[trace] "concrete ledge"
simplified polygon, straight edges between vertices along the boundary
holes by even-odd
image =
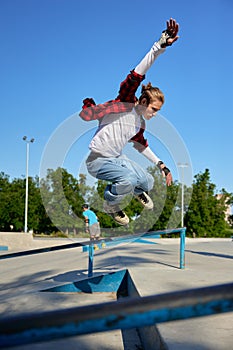
[[[48,238],[42,239],[34,239],[34,238],[32,233],[16,232],[0,232],[0,246],[7,246],[10,252],[14,252],[30,250],[38,248],[42,248],[49,247],[57,245],[62,245],[66,244],[71,243],[71,240],[67,238],[58,238],[46,239]]]
[[[8,249],[12,251],[13,250],[23,250],[32,248],[33,237],[32,233],[27,233],[9,232],[0,232],[0,245],[4,245],[8,246]]]

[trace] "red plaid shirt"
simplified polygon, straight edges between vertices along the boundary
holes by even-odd
[[[115,100],[108,101],[103,104],[96,105],[92,98],[86,98],[83,102],[83,108],[79,115],[84,121],[98,120],[102,119],[106,114],[129,112],[133,109],[137,100],[135,94],[141,82],[144,80],[145,76],[138,74],[133,70],[127,76],[125,80],[120,84],[120,88],[118,96]],[[142,119],[141,127],[139,131],[130,141],[134,142],[134,146],[137,150],[141,152],[144,148],[148,146],[148,143],[143,134],[145,129],[145,121]]]

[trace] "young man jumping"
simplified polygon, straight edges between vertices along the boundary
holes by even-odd
[[[141,94],[138,100],[135,94],[142,81],[145,79],[145,74],[152,65],[158,56],[165,51],[167,46],[171,46],[178,38],[178,34],[179,26],[175,20],[171,18],[167,23],[167,28],[163,31],[159,40],[155,42],[150,50],[136,67],[130,73],[120,85],[119,93],[115,100],[109,101],[103,104],[96,105],[92,98],[86,98],[83,102],[83,109],[80,113],[81,118],[85,120],[99,120],[99,126],[89,146],[90,153],[86,161],[87,168],[89,173],[96,178],[110,182],[107,186],[104,193],[104,211],[113,217],[116,222],[121,225],[127,225],[129,222],[129,218],[119,206],[125,196],[132,193],[146,209],[153,209],[153,203],[148,193],[153,187],[154,179],[145,169],[122,154],[123,149],[128,142],[133,142],[136,149],[144,156],[159,167],[163,176],[166,177],[166,183],[169,187],[172,182],[172,176],[170,171],[163,162],[150,148],[147,141],[144,137],[145,125],[145,121],[150,120],[161,108],[164,102],[164,96],[162,92],[158,87],[153,87],[150,82],[146,86],[142,84]]]

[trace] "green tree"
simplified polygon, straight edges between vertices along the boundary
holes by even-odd
[[[40,189],[43,200],[43,203],[47,213],[53,224],[58,229],[68,234],[70,230],[76,233],[77,229],[82,229],[83,226],[81,220],[78,218],[82,216],[82,211],[81,207],[84,202],[84,200],[80,193],[78,182],[75,178],[64,169],[63,168],[59,168],[55,170],[48,169],[46,178],[41,180],[40,185]]]
[[[4,210],[6,221],[7,227],[13,226],[13,230],[16,231],[23,231],[24,229],[25,206],[25,180],[23,179],[15,179],[11,182],[10,187],[10,193],[8,190],[8,196],[5,202],[5,206]]]
[[[0,210],[1,230],[4,231],[24,231],[25,215],[25,193],[26,179],[14,179],[10,182],[8,174],[0,173],[0,198],[1,196],[0,205]],[[31,229],[35,232],[40,232],[41,227],[41,223],[46,215],[42,202],[39,189],[39,183],[38,176],[34,179],[30,177],[28,179],[28,229],[31,230]]]
[[[141,232],[147,230],[156,230],[179,227],[181,217],[181,195],[180,184],[174,183],[168,188],[157,167],[147,168],[154,178],[154,186],[150,194],[154,203],[154,209],[150,211],[144,210],[140,203],[131,196],[127,196],[122,206],[130,218],[130,224],[127,229],[118,225],[110,216],[103,212],[103,195],[107,182],[98,180],[93,187],[86,186],[86,175],[80,174],[79,181],[64,169],[48,170],[47,176],[39,182],[39,177],[29,178],[28,199],[28,229],[39,233],[43,232],[50,233],[59,229],[67,233],[71,231],[75,232],[79,231],[83,232],[82,203],[88,202],[92,210],[94,210],[99,218],[102,230],[104,229],[111,235],[126,233]],[[194,233],[198,236],[215,236],[224,235],[230,224],[233,225],[231,216],[228,223],[225,215],[227,206],[233,204],[233,195],[223,189],[216,196],[216,187],[210,180],[210,174],[207,168],[204,173],[200,173],[195,176],[193,185],[189,188],[184,185],[184,210],[185,214],[184,221],[188,234]],[[1,172],[0,177],[0,223],[2,231],[23,231],[25,215],[25,193],[26,179],[15,179],[10,182],[9,176]]]
[[[189,208],[185,216],[184,221],[187,228],[187,233],[194,233],[198,236],[218,236],[224,234],[224,233],[228,226],[225,217],[226,206],[228,201],[231,200],[231,195],[226,192],[222,189],[222,196],[219,200],[216,194],[216,187],[210,180],[210,173],[207,168],[204,173],[200,173],[194,176],[195,180],[193,184],[193,189],[192,196]]]
[[[50,232],[54,231],[55,228],[47,214],[44,207],[41,196],[40,189],[39,177],[37,176],[34,178],[29,177],[28,186],[29,191],[27,192],[29,193],[28,198],[28,228],[32,230],[36,233],[41,233]]]
[[[11,219],[9,211],[10,203],[11,187],[10,179],[8,175],[1,171],[0,176],[0,219],[1,231],[10,231],[12,223],[11,224]]]
[[[79,174],[79,179],[78,184],[79,182],[79,188],[80,194],[86,202],[89,202],[89,199],[92,195],[93,189],[92,187],[87,185],[86,182],[87,178],[85,174]]]

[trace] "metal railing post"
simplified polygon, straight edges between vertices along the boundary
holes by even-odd
[[[186,232],[186,228],[182,228],[180,232],[180,269],[184,269],[185,267],[185,240]]]
[[[92,277],[93,273],[93,268],[94,252],[94,246],[90,241],[89,248],[88,264],[88,277]]]

